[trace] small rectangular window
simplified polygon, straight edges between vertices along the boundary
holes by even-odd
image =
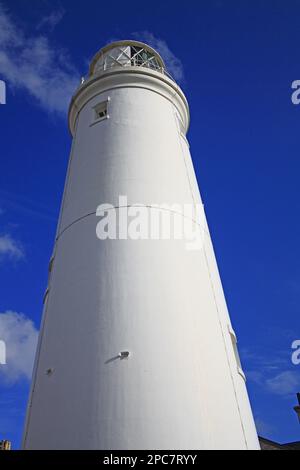
[[[244,380],[247,380],[243,371],[241,362],[240,357],[237,346],[237,339],[236,335],[231,326],[228,325],[228,329],[230,334],[231,339],[234,353],[237,365],[237,369],[239,374],[243,377]]]
[[[98,105],[94,106],[93,111],[94,112],[92,124],[103,120],[107,118],[108,117],[107,106],[107,100],[97,104]]]
[[[186,134],[184,124],[181,117],[179,113],[176,108],[175,113],[176,116],[178,129],[180,134],[181,134],[185,137]]]

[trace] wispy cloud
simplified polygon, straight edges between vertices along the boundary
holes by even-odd
[[[72,65],[66,52],[49,41],[47,37],[43,35],[31,36],[26,35],[23,29],[19,28],[0,2],[0,76],[7,80],[8,84],[12,87],[25,90],[42,108],[48,112],[56,112],[62,114],[66,113],[68,104],[73,92],[78,84],[79,76],[74,66]]]
[[[292,371],[288,370],[280,373],[271,378],[266,380],[265,383],[266,388],[272,393],[283,396],[287,396],[295,394],[300,390],[300,375],[299,371]]]
[[[297,393],[300,389],[300,375],[298,370],[296,371],[291,362],[291,351],[277,351],[275,354],[274,351],[257,353],[249,352],[249,350],[241,350],[241,356],[244,362],[247,366],[246,375],[249,380],[261,388],[264,392],[275,395],[279,395],[287,398]]]
[[[0,339],[6,343],[6,365],[0,365],[0,378],[4,384],[11,385],[23,378],[27,379],[27,380],[31,378],[33,363],[37,344],[38,332],[33,322],[23,314],[12,311],[7,311],[0,314]]]
[[[42,28],[47,28],[52,32],[54,29],[60,22],[65,14],[65,9],[61,8],[57,10],[52,12],[48,15],[42,18],[40,22],[37,25],[36,29],[39,30],[44,29]]]
[[[162,57],[166,65],[166,67],[171,76],[179,83],[182,83],[184,79],[184,75],[183,66],[181,61],[170,49],[165,40],[155,37],[151,32],[147,31],[133,32],[132,36],[137,40],[144,42],[154,48]]]
[[[5,258],[7,258],[15,260],[19,260],[25,257],[25,253],[24,249],[21,243],[13,238],[9,234],[5,234],[5,235],[0,236],[0,263]]]
[[[31,199],[26,196],[3,190],[0,190],[0,202],[2,206],[11,210],[26,214],[26,216],[35,217],[46,220],[52,222],[57,222],[57,214],[51,211],[51,207],[36,200]],[[0,210],[0,216],[1,214],[1,208]]]
[[[271,394],[278,395],[288,398],[292,395],[295,395],[300,389],[300,375],[298,371],[286,370],[275,374],[272,376],[268,376],[262,372],[258,371],[248,371],[246,375],[248,379],[254,383],[259,386],[266,392]]]

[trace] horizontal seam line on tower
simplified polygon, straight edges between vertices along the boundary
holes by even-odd
[[[209,232],[205,229],[207,228],[201,226],[195,219],[188,217],[181,213],[177,211],[172,210],[161,207],[158,207],[150,205],[140,205],[134,204],[136,205],[115,206],[108,208],[105,209],[105,211],[108,211],[116,209],[135,207],[146,208],[154,209],[162,211],[164,211],[176,214],[181,216],[186,219],[190,220],[200,227],[209,236]],[[93,211],[78,218],[64,228],[57,236],[55,240],[56,242],[60,238],[63,233],[78,222],[92,215],[96,215],[96,211]]]

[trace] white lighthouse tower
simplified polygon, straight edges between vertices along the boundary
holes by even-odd
[[[69,126],[73,140],[55,245],[49,268],[49,281],[44,300],[44,310],[24,434],[23,448],[31,449],[258,449],[259,445],[236,345],[236,337],[230,321],[208,229],[204,217],[191,223],[201,226],[204,235],[201,250],[187,250],[185,239],[100,239],[95,235],[99,218],[96,213],[99,204],[108,204],[117,213],[134,204],[145,205],[151,213],[162,211],[161,206],[171,204],[193,205],[202,204],[186,137],[189,121],[189,108],[183,92],[167,73],[163,60],[151,47],[137,41],[121,41],[110,44],[99,51],[92,61],[87,79],[82,82],[72,99],[69,111]],[[120,207],[120,195],[126,196],[126,207]]]

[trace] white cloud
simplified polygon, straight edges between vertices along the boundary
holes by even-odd
[[[166,65],[167,70],[174,79],[180,84],[184,79],[183,66],[181,60],[174,55],[174,54],[169,48],[165,40],[155,37],[150,31],[143,31],[141,32],[136,32],[131,35],[136,39],[143,42],[149,45],[155,49],[162,57]]]
[[[246,375],[247,379],[254,383],[266,392],[270,394],[277,395],[284,397],[288,397],[295,394],[300,391],[300,375],[298,371],[286,370],[278,372],[278,370],[278,367],[274,367],[273,369],[269,368],[261,371],[255,370],[246,371]],[[275,375],[271,376],[276,370],[277,372]]]
[[[254,353],[248,350],[241,350],[241,355],[242,357],[248,365],[249,369],[246,371],[246,375],[249,380],[258,386],[265,392],[270,394],[277,395],[284,397],[288,397],[295,394],[300,391],[300,376],[299,372],[292,369],[291,357],[292,351],[278,350],[276,354],[272,351],[256,352]]]
[[[0,313],[0,339],[6,343],[6,365],[0,365],[0,379],[8,384],[12,384],[23,378],[27,379],[31,378],[33,364],[36,348],[38,336],[38,332],[33,323],[29,318],[22,314],[11,311]]]
[[[23,30],[15,24],[0,2],[0,77],[6,80],[11,87],[26,90],[42,108],[49,112],[55,112],[65,114],[71,97],[79,82],[79,76],[75,68],[71,63],[65,51],[50,43],[47,37],[42,35],[34,36],[27,36]]]
[[[48,15],[42,18],[40,22],[38,24],[36,28],[39,30],[45,27],[47,27],[52,31],[59,23],[62,19],[65,13],[66,12],[62,8],[52,12]]]
[[[275,394],[285,396],[296,394],[300,389],[300,376],[299,372],[289,371],[285,371],[280,373],[274,377],[266,380],[265,385],[268,391]]]
[[[22,259],[25,255],[24,249],[20,243],[12,238],[9,234],[5,234],[7,235],[0,236],[0,262],[4,257],[8,257],[11,259],[18,260]]]

